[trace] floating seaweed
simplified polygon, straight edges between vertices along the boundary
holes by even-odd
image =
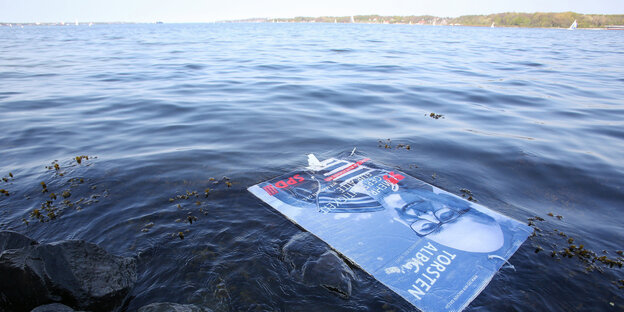
[[[411,150],[411,146],[408,144],[397,144],[396,148],[398,149],[402,148],[407,150]]]
[[[393,147],[391,139],[387,139],[385,140],[379,139],[378,142],[378,147],[381,147],[387,149],[392,149]],[[411,146],[408,144],[400,143],[395,146],[396,149],[402,149],[411,150]]]
[[[221,191],[225,191],[233,186],[234,182],[227,176],[223,176],[221,179],[209,178],[208,181],[217,185],[212,188],[205,187],[203,194],[195,190],[187,190],[182,193],[180,193],[168,198],[168,202],[174,204],[178,211],[183,211],[187,213],[187,215],[183,217],[177,217],[175,220],[176,223],[187,223],[191,225],[200,219],[194,214],[197,212],[204,215],[208,215],[207,204],[207,200],[210,194]],[[177,237],[177,233],[173,233],[172,236]],[[195,211],[193,207],[199,208]]]
[[[603,255],[599,255],[594,251],[588,249],[582,244],[575,244],[576,239],[557,229],[553,229],[550,233],[554,233],[555,235],[565,239],[566,246],[559,249],[556,244],[553,244],[553,249],[550,253],[551,257],[559,260],[562,258],[576,258],[583,264],[586,271],[589,272],[596,270],[602,272],[604,267],[613,268],[622,268],[624,265],[624,252],[620,250],[616,251],[617,257],[608,257],[606,249],[602,251]],[[541,232],[543,231],[536,226],[536,222],[546,222],[544,218],[537,216],[527,218],[529,226],[533,227],[534,231],[532,237],[535,237],[537,232]],[[563,217],[549,212],[547,215],[561,220]],[[535,253],[542,251],[536,249]]]
[[[143,232],[147,232],[155,225],[154,222],[150,222],[146,224],[145,224],[143,228],[140,230]]]
[[[560,220],[563,219],[563,216],[559,215],[555,215],[551,212],[550,211],[547,215],[551,217],[555,217]]]
[[[468,195],[467,200],[474,202],[477,202],[477,200],[473,198],[473,195],[471,191],[467,189],[463,188],[459,190],[462,194],[462,197],[466,198]]]
[[[6,183],[8,183],[12,180],[14,180],[14,176],[10,171],[8,174],[8,178],[7,176],[3,177],[2,176],[2,181]]]
[[[387,139],[384,141],[380,139],[381,140],[378,140],[379,145],[377,146],[382,147],[388,149],[392,149],[391,139]]]
[[[49,166],[45,168],[49,170],[54,170],[55,173],[51,184],[56,187],[59,186],[65,190],[53,192],[45,181],[40,182],[42,193],[49,193],[46,199],[45,197],[39,208],[33,209],[29,214],[30,218],[39,220],[41,222],[47,222],[58,218],[64,210],[71,208],[80,211],[85,206],[98,202],[100,197],[108,195],[108,191],[104,190],[101,194],[86,194],[84,198],[79,198],[73,201],[69,199],[72,195],[72,190],[84,184],[85,180],[81,177],[72,177],[64,181],[60,181],[54,177],[61,177],[67,174],[73,173],[73,171],[62,171],[66,168],[70,168],[77,165],[69,165],[61,167],[57,159]],[[89,158],[89,156],[79,156],[81,161]],[[24,217],[23,222],[28,225],[28,221]],[[95,190],[94,185],[89,190]],[[62,185],[56,185],[60,183]]]
[[[429,118],[430,117],[434,119],[437,119],[444,118],[444,115],[440,114],[437,114],[432,112],[432,113],[429,114]]]
[[[89,160],[89,156],[83,155],[79,156],[76,156],[75,159],[78,164],[82,164],[81,163],[83,159],[88,160]]]
[[[64,190],[62,194],[61,194],[63,198],[67,198],[71,196],[71,194],[69,190],[65,190],[65,192]]]
[[[184,232],[180,231],[176,233],[171,233],[171,237],[174,238],[179,237],[180,239],[184,239],[185,237],[185,236]],[[188,228],[185,232],[189,232]]]

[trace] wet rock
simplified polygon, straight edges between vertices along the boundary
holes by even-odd
[[[163,303],[153,303],[139,308],[138,312],[213,312],[210,309],[190,304],[181,304],[165,302]]]
[[[303,280],[309,284],[316,284],[324,287],[331,291],[336,293],[342,297],[347,298],[351,295],[352,287],[352,281],[354,278],[354,273],[349,267],[334,251],[328,250],[316,260],[307,262],[303,268]]]
[[[54,304],[49,304],[40,306],[30,311],[33,312],[75,312],[75,310],[70,307],[67,306],[59,303],[52,303]]]
[[[307,286],[321,286],[337,294],[342,297],[347,298],[351,295],[352,287],[352,282],[355,278],[355,274],[337,253],[332,250],[326,245],[307,232],[303,232],[292,237],[290,241],[283,247],[282,252],[285,260],[291,267],[291,275],[299,279]]]
[[[37,242],[28,237],[13,231],[0,231],[0,253],[6,250],[11,249],[17,249],[37,244]]]
[[[110,255],[103,249],[94,244],[76,240],[72,240],[46,244],[31,245],[20,249],[5,250],[0,256],[0,293],[0,310],[15,311],[29,311],[38,306],[54,302],[62,303],[77,309],[92,311],[113,311],[121,304],[128,294],[136,281],[136,263],[134,259]]]

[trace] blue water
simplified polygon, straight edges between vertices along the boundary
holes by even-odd
[[[601,256],[617,259],[624,242],[624,32],[608,31],[339,24],[162,24],[0,28],[0,175],[8,179],[0,184],[11,196],[0,196],[0,228],[19,231],[43,242],[81,238],[99,244],[112,253],[139,258],[139,278],[126,309],[131,312],[145,304],[160,301],[201,304],[218,311],[264,310],[299,311],[412,311],[409,304],[358,269],[351,296],[346,299],[322,287],[307,286],[289,274],[289,265],[283,261],[282,246],[302,230],[246,192],[247,187],[306,164],[306,154],[313,152],[321,159],[354,150],[451,192],[469,189],[478,202],[521,221],[539,215],[537,236],[529,239],[510,260],[517,270],[502,269],[467,311],[576,311],[624,309],[624,270],[599,263],[590,273],[581,259],[550,256],[568,246],[568,238]],[[78,165],[74,156],[90,155]],[[188,191],[200,195],[177,199]],[[441,119],[430,118],[430,113],[443,114]],[[45,182],[49,192],[43,193],[40,182]],[[411,149],[397,148],[397,144],[409,144]],[[50,199],[51,209],[40,208]]]

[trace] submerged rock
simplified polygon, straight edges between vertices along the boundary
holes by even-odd
[[[0,290],[2,294],[0,298],[0,310],[5,309],[9,311],[29,311],[35,307],[49,303],[60,302],[68,305],[74,308],[92,311],[113,311],[122,303],[136,282],[136,259],[111,255],[97,245],[77,240],[70,240],[53,243],[33,245],[18,249],[5,250],[0,256]]]
[[[355,278],[355,274],[339,255],[325,244],[321,242],[308,232],[303,232],[292,237],[290,241],[283,247],[282,252],[284,256],[284,261],[288,263],[291,267],[291,275],[299,279],[307,286],[321,286],[339,295],[344,298],[348,298],[351,294],[352,288],[352,282]]]
[[[52,303],[54,304],[49,304],[40,306],[30,311],[33,312],[75,312],[75,310],[70,307],[67,306],[59,303]]]
[[[17,249],[37,244],[37,242],[28,237],[13,231],[0,231],[0,253],[6,250],[11,249]]]
[[[213,312],[210,309],[190,304],[181,304],[165,302],[163,303],[153,303],[139,308],[138,312]]]

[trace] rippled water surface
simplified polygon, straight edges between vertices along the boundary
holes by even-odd
[[[576,311],[624,309],[624,271],[599,263],[588,273],[586,262],[558,254],[572,243],[614,260],[624,241],[624,32],[345,24],[167,24],[0,28],[0,174],[7,179],[0,186],[11,194],[0,198],[0,229],[13,229],[45,242],[71,238],[91,241],[116,254],[138,257],[139,278],[126,309],[131,312],[148,303],[162,301],[203,304],[217,311],[265,310],[298,311],[412,311],[412,306],[358,269],[348,298],[322,287],[308,285],[291,275],[281,249],[301,229],[245,191],[247,187],[305,164],[307,152],[322,158],[351,152],[354,147],[361,153],[456,194],[466,187],[481,204],[522,221],[538,215],[536,237],[530,238],[510,260],[517,270],[502,269],[467,311]],[[409,144],[411,149],[396,148],[397,144]],[[78,164],[75,156],[89,155]],[[438,119],[430,118],[431,113],[444,115]]]

